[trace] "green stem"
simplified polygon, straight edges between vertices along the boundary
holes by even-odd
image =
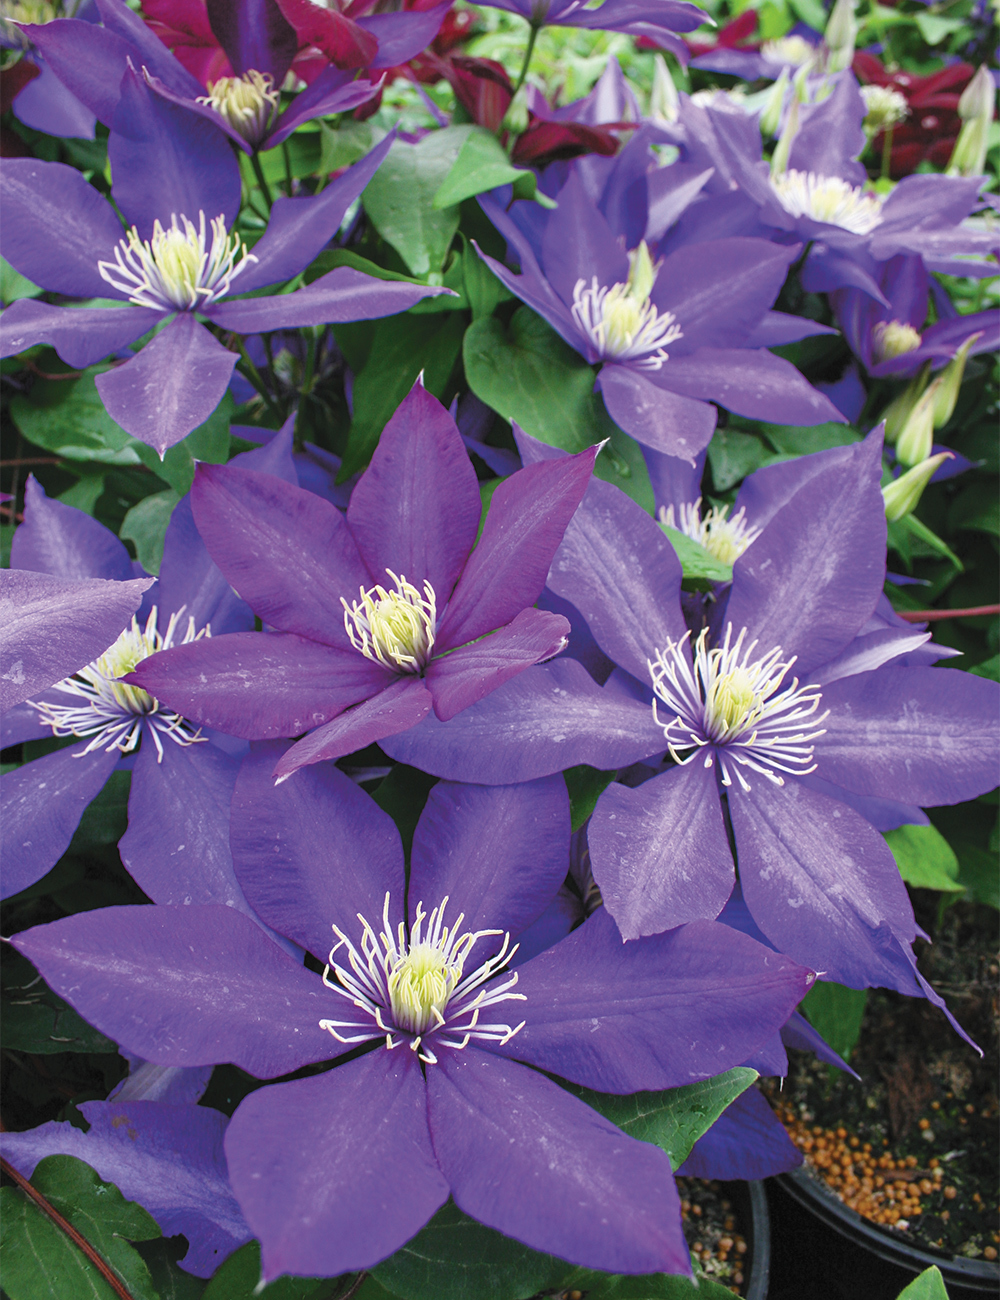
[[[317,338],[313,329],[308,336],[307,346],[306,361],[301,389],[303,396],[311,391],[313,380],[317,350]]]
[[[540,27],[531,22],[530,29],[530,33],[525,55],[519,75],[514,88],[514,97],[516,95],[524,83],[526,78],[537,37]]]
[[[266,386],[255,364],[248,354],[244,340],[240,338],[238,342],[242,365],[242,372],[256,390],[263,400],[273,418],[281,421],[281,414]]]
[[[293,189],[293,182],[291,158],[289,146],[287,140],[282,145],[282,149],[285,168],[285,176],[286,192],[288,197],[292,197]]]
[[[260,188],[262,192],[269,212],[273,204],[273,198],[269,187],[265,178],[259,156],[256,150],[251,156],[252,167]]]
[[[891,163],[891,153],[893,137],[893,127],[890,125],[885,128],[883,135],[882,156],[881,163],[881,179],[890,179]]]

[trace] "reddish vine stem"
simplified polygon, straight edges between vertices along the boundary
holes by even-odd
[[[20,1188],[86,1256],[121,1300],[133,1300],[131,1294],[110,1267],[92,1246],[49,1202],[46,1198],[5,1159],[0,1156],[0,1169],[14,1181]]]
[[[940,621],[951,618],[996,615],[1000,614],[1000,604],[964,608],[939,610],[939,609],[896,611],[903,620],[911,623]]]

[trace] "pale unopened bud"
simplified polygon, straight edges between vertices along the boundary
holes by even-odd
[[[934,428],[938,429],[943,427],[951,417],[955,409],[969,351],[974,344],[982,335],[981,331],[970,336],[962,345],[952,360],[936,379],[937,388],[934,410]]]
[[[778,141],[771,159],[770,172],[772,177],[782,175],[787,171],[791,147],[794,137],[797,132],[799,123],[799,103],[797,99],[793,98],[789,106],[784,128]]]
[[[894,522],[913,512],[918,504],[924,490],[938,468],[945,460],[954,458],[952,452],[942,452],[925,460],[882,488],[886,517],[889,522]]]
[[[653,82],[650,96],[649,115],[654,120],[670,122],[676,121],[679,115],[680,102],[678,92],[663,55],[658,52],[654,58]]]
[[[885,422],[885,441],[888,445],[895,443],[913,408],[925,388],[930,371],[929,361],[914,378],[903,392],[898,395],[884,412],[882,418]]]
[[[935,380],[918,399],[909,414],[899,434],[896,446],[896,457],[899,462],[908,467],[916,466],[930,455],[933,443],[934,419],[934,411],[940,380]]]
[[[648,299],[654,283],[656,279],[657,269],[652,260],[644,239],[633,252],[629,254],[630,264],[630,271],[628,279],[628,286],[632,296],[636,299],[643,302]]]
[[[992,78],[986,67],[982,65],[959,99],[958,111],[964,121],[947,168],[947,174],[964,176],[979,175],[984,172],[988,145],[988,136],[994,108],[995,90]]]
[[[769,136],[775,135],[779,129],[782,109],[789,83],[789,75],[788,66],[783,66],[779,76],[768,92],[761,115],[759,123],[762,135]]]
[[[853,61],[858,26],[855,18],[854,7],[854,0],[836,0],[824,33],[824,38],[828,53],[826,65],[827,72],[840,72],[850,67]]]

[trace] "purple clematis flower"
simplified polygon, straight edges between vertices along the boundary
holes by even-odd
[[[17,158],[3,164],[3,218],[6,259],[33,282],[63,295],[119,299],[122,307],[67,309],[27,298],[14,303],[0,317],[0,350],[5,357],[42,342],[52,345],[69,365],[83,367],[121,349],[151,330],[158,331],[134,358],[97,376],[96,384],[109,414],[126,430],[161,453],[206,420],[226,390],[237,357],[201,321],[222,332],[249,333],[390,315],[442,290],[374,279],[345,266],[290,294],[233,301],[233,295],[287,281],[303,270],[335,233],[347,209],[377,169],[392,142],[388,139],[316,197],[278,199],[267,229],[251,253],[230,227],[240,205],[239,170],[225,135],[200,118],[153,94],[131,66],[125,73],[108,150],[115,177],[112,193],[131,228],[125,233],[113,208],[72,167]]]
[[[572,660],[534,669],[445,726],[428,718],[413,732],[384,743],[391,756],[434,773],[476,781],[512,781],[584,762],[605,770],[651,761],[657,774],[636,788],[613,783],[599,799],[588,833],[592,870],[605,902],[626,940],[720,912],[733,890],[733,859],[725,827],[732,825],[745,901],[759,929],[777,949],[851,987],[886,985],[912,994],[925,987],[912,969],[913,914],[895,862],[877,830],[921,817],[912,808],[969,800],[997,782],[997,684],[953,670],[908,665],[926,637],[877,617],[884,583],[885,519],[880,490],[881,438],[877,430],[866,442],[759,470],[755,490],[769,486],[769,511],[756,506],[760,534],[734,563],[732,585],[707,625],[687,628],[679,606],[681,566],[656,523],[615,488],[593,483],[553,562],[547,585],[580,612],[604,653],[619,667],[602,689]],[[660,768],[664,748],[674,762]]]
[[[0,574],[0,712],[5,713],[79,668],[106,648],[138,607],[152,580],[115,575],[117,580],[74,574],[56,577],[45,574],[2,570]]]
[[[966,315],[946,316],[924,329],[928,313],[929,277],[921,257],[903,253],[881,264],[873,275],[884,298],[883,304],[856,288],[840,289],[831,294],[831,301],[847,343],[872,376],[894,375],[911,377],[928,361],[935,369],[946,363],[973,335],[980,335],[969,349],[969,355],[1000,350],[1000,310],[992,309]]]
[[[783,37],[763,42],[758,49],[743,49],[731,46],[721,46],[696,56],[690,63],[691,68],[739,77],[747,81],[761,79],[776,80],[786,68],[791,75],[804,67],[818,64],[822,54],[822,34],[804,23],[798,23]]]
[[[46,874],[67,848],[83,812],[117,767],[132,768],[128,831],[119,844],[124,864],[148,896],[163,903],[218,902],[249,911],[232,871],[228,834],[229,807],[239,761],[228,738],[210,739],[186,719],[140,689],[122,684],[123,675],[158,647],[252,627],[253,617],[211,560],[194,525],[188,497],[176,506],[167,531],[159,581],[138,615],[114,641],[120,618],[92,652],[92,663],[67,665],[65,679],[5,712],[2,725],[3,746],[55,735],[76,737],[79,741],[25,764],[2,777],[3,898],[20,891]],[[10,580],[60,586],[108,586],[108,579],[132,578],[133,563],[120,540],[91,516],[48,497],[31,477],[25,496],[25,522],[14,531]],[[249,463],[280,471],[282,450],[292,475],[287,446],[273,445],[244,455]],[[154,581],[147,578],[120,584],[138,594]]]
[[[201,116],[226,133],[246,153],[273,148],[283,142],[299,125],[316,117],[352,110],[376,94],[380,84],[355,78],[355,71],[329,66],[279,114],[279,92],[297,49],[295,34],[274,4],[265,4],[258,13],[248,4],[212,4],[208,12],[236,75],[220,78],[206,88],[180,63],[121,0],[99,0],[103,26],[63,18],[41,26],[23,25],[22,30],[42,52],[65,94],[67,89],[107,126],[113,129],[121,84],[129,64],[144,71],[149,86],[166,100]]]
[[[647,245],[677,195],[658,195],[636,210],[626,183],[639,181],[640,201],[646,188],[648,142],[632,142],[633,154],[607,177],[600,207],[588,192],[587,179],[600,161],[584,168],[575,163],[558,194],[558,207],[541,218],[520,201],[508,212],[491,196],[480,202],[521,263],[520,276],[483,254],[495,275],[591,363],[601,364],[597,382],[610,416],[621,429],[652,449],[691,461],[710,441],[717,417],[713,401],[746,416],[803,425],[843,419],[827,398],[812,388],[790,363],[764,350],[769,345],[790,340],[768,335],[772,305],[800,248],[739,237],[719,240],[654,261]],[[815,323],[781,315],[796,339],[816,331]],[[698,193],[699,184],[686,174],[681,207]],[[636,177],[628,164],[634,158],[641,169]]]
[[[597,7],[587,6],[583,0],[485,0],[489,7],[495,7],[521,15],[535,30],[550,25],[562,25],[604,31],[619,31],[635,36],[645,36],[659,46],[670,51],[686,66],[691,51],[675,33],[693,31],[709,19],[706,13],[695,5],[684,0],[605,0]]]
[[[853,287],[884,303],[876,277],[878,264],[901,254],[919,254],[928,269],[950,274],[980,276],[995,274],[996,233],[962,224],[978,205],[982,179],[925,175],[905,177],[886,199],[865,188],[868,173],[857,160],[867,141],[862,125],[866,109],[852,72],[835,74],[833,91],[823,101],[798,108],[798,121],[785,127],[791,136],[786,167],[773,174],[763,159],[760,133],[755,120],[694,103],[683,95],[677,126],[660,130],[679,145],[685,166],[716,169],[704,187],[702,200],[689,206],[664,244],[668,252],[726,234],[764,236],[784,244],[797,241],[810,245],[799,275],[804,288],[815,293]]]
[[[506,789],[440,784],[433,789],[416,828],[408,880],[398,831],[368,796],[333,766],[309,768],[297,781],[273,787],[271,745],[246,758],[234,795],[233,846],[238,878],[261,918],[327,964],[322,977],[298,964],[247,919],[223,908],[117,907],[85,913],[17,935],[13,941],[80,1013],[135,1052],[167,1066],[229,1061],[263,1079],[350,1055],[331,1070],[256,1090],[240,1104],[225,1135],[230,1181],[247,1221],[261,1241],[264,1280],[286,1273],[328,1276],[371,1266],[403,1245],[450,1196],[464,1212],[536,1249],[610,1272],[690,1272],[669,1160],[660,1149],[632,1139],[538,1070],[607,1092],[659,1089],[707,1077],[743,1060],[778,1029],[811,981],[810,973],[729,927],[705,921],[625,947],[603,908],[561,942],[513,971],[508,966],[519,936],[551,902],[566,872],[569,838],[568,798],[561,775]]]
[[[179,1266],[199,1277],[210,1277],[224,1258],[252,1237],[229,1185],[223,1142],[228,1119],[213,1108],[156,1101],[110,1100],[83,1102],[79,1108],[91,1127],[86,1134],[68,1122],[50,1122],[28,1132],[4,1133],[0,1149],[7,1160],[28,1179],[40,1160],[52,1154],[71,1155],[89,1164],[104,1181],[112,1182],[127,1199],[138,1202],[154,1217],[166,1237],[182,1232],[190,1245]]]
[[[192,493],[195,519],[215,562],[259,617],[278,631],[214,638],[176,648],[145,663],[128,679],[199,723],[249,740],[308,734],[281,758],[275,774],[284,778],[303,765],[338,757],[410,728],[433,708],[439,718],[452,717],[528,667],[563,650],[568,625],[563,617],[531,608],[541,591],[549,563],[588,483],[597,448],[555,463],[520,470],[498,487],[474,550],[482,508],[476,476],[454,422],[418,381],[385,428],[372,461],[352,493],[346,517],[325,501],[266,476],[228,467],[199,466]]]

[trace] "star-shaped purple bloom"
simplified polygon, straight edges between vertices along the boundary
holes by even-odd
[[[27,702],[5,710],[2,725],[3,746],[55,735],[77,737],[76,742],[23,765],[2,777],[3,898],[20,891],[45,875],[67,848],[84,810],[119,765],[132,768],[128,830],[119,845],[124,863],[146,894],[158,902],[220,902],[248,910],[233,874],[228,838],[229,805],[239,763],[228,738],[218,745],[183,717],[143,691],[123,685],[121,677],[160,645],[250,628],[254,617],[211,560],[194,525],[188,498],[176,506],[167,530],[159,579],[137,615],[115,641],[121,620],[93,647],[90,664],[68,664],[63,681],[31,692]],[[137,596],[154,581],[132,579],[133,564],[122,542],[90,515],[48,497],[31,477],[25,493],[25,521],[14,532],[9,580],[48,586],[108,587],[111,580]],[[290,476],[289,437],[244,456],[248,462],[279,470],[283,448]]]
[[[282,143],[299,125],[316,117],[352,110],[376,94],[379,84],[355,77],[355,71],[328,65],[283,112],[279,112],[279,93],[298,46],[294,31],[274,4],[211,4],[208,16],[236,74],[204,87],[121,0],[99,0],[103,26],[74,19],[60,19],[44,25],[24,24],[22,29],[43,54],[47,65],[70,92],[111,129],[114,125],[119,89],[128,64],[145,71],[150,86],[164,99],[201,116],[227,134],[246,153],[271,149]],[[412,51],[419,52],[433,33]]]
[[[508,964],[518,935],[549,905],[566,873],[569,838],[568,797],[560,775],[511,788],[436,785],[415,830],[408,884],[398,830],[365,793],[333,766],[311,767],[294,782],[273,786],[271,745],[244,761],[234,797],[233,850],[239,880],[261,919],[327,964],[322,977],[298,964],[249,920],[225,907],[116,907],[85,913],[17,935],[14,942],[79,1012],[132,1051],[165,1066],[229,1061],[264,1080],[365,1049],[333,1070],[259,1089],[244,1100],[227,1128],[225,1147],[230,1179],[247,1221],[262,1243],[262,1274],[332,1275],[371,1266],[401,1247],[451,1195],[464,1212],[534,1248],[610,1272],[690,1271],[669,1160],[659,1148],[632,1139],[539,1071],[607,1092],[659,1089],[708,1077],[745,1059],[782,1024],[811,981],[808,971],[717,922],[698,923],[624,947],[603,908],[565,939],[512,972]]]
[[[877,431],[863,443],[759,470],[753,515],[762,532],[735,562],[732,586],[715,605],[710,625],[688,630],[680,608],[681,564],[658,526],[619,490],[593,483],[553,562],[547,585],[580,612],[604,653],[619,667],[602,689],[571,659],[534,669],[445,726],[432,720],[384,745],[391,756],[437,774],[477,781],[512,781],[586,762],[604,770],[652,760],[657,774],[636,788],[613,783],[598,801],[588,832],[592,868],[606,904],[627,939],[719,913],[732,891],[734,876],[723,805],[735,839],[744,898],[760,930],[779,950],[853,988],[876,984],[918,992],[908,947],[917,929],[895,861],[877,830],[921,817],[914,807],[960,802],[996,784],[998,687],[985,679],[908,658],[925,638],[878,617],[885,572],[885,515],[880,491],[881,439]],[[675,761],[664,770],[658,766],[665,748]]]
[[[520,201],[508,212],[492,197],[481,199],[482,206],[521,264],[519,276],[488,256],[482,255],[498,278],[590,362],[602,365],[597,381],[610,416],[620,428],[650,448],[692,461],[710,440],[718,417],[712,401],[748,417],[804,425],[843,419],[827,398],[810,386],[794,366],[764,349],[789,337],[755,338],[776,314],[769,311],[800,249],[741,236],[713,242],[654,261],[649,250],[669,206],[690,202],[698,192],[698,183],[684,187],[683,196],[655,193],[661,178],[647,181],[648,140],[632,141],[630,159],[617,165],[605,179],[600,204],[587,192],[588,171],[576,163],[558,194],[558,207],[540,216]],[[794,339],[816,331],[814,324],[782,315]]]
[[[66,309],[29,298],[13,303],[0,318],[0,352],[8,357],[40,342],[52,345],[69,365],[82,368],[120,350],[150,330],[159,330],[134,358],[97,376],[96,384],[109,413],[123,428],[161,453],[206,420],[220,402],[237,359],[204,324],[242,334],[384,316],[406,309],[439,289],[374,279],[348,267],[338,268],[290,294],[239,300],[232,296],[287,281],[303,270],[335,233],[347,209],[374,174],[392,142],[388,139],[316,197],[281,198],[274,204],[268,228],[251,253],[229,228],[241,204],[239,170],[226,135],[203,119],[154,94],[130,64],[124,75],[108,148],[114,176],[112,194],[131,229],[124,231],[113,207],[72,167],[25,158],[4,161],[2,214],[6,259],[33,282],[62,295],[120,299],[123,307]]]
[[[196,520],[209,551],[233,586],[272,632],[215,637],[151,657],[129,679],[196,722],[249,740],[308,734],[281,759],[275,774],[286,777],[302,765],[340,756],[412,727],[432,709],[447,720],[507,680],[564,648],[568,625],[563,617],[531,608],[542,589],[549,563],[588,483],[597,448],[563,461],[529,467],[509,477],[495,492],[477,545],[481,503],[476,476],[455,423],[419,381],[384,429],[372,461],[352,493],[346,516],[326,502],[267,476],[228,467],[199,466],[191,496]]]
[[[671,50],[685,66],[690,56],[689,48],[674,33],[693,31],[708,19],[704,11],[684,0],[605,0],[596,8],[585,4],[583,0],[486,0],[487,5],[521,15],[535,29],[550,25],[563,25],[605,31],[617,31],[648,38],[664,49]]]

